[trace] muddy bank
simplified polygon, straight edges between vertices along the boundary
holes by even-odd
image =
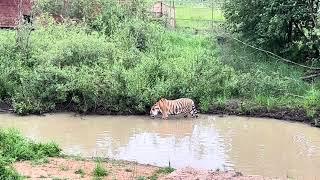
[[[318,111],[314,116],[314,118],[312,118],[308,115],[307,111],[301,108],[274,108],[272,109],[264,107],[258,106],[243,107],[242,103],[238,101],[230,101],[223,105],[212,105],[206,113],[207,114],[229,115],[244,116],[250,117],[271,118],[280,120],[293,121],[300,122],[309,124],[312,126],[320,127],[319,115]]]
[[[229,100],[225,105],[212,105],[207,112],[201,112],[199,113],[207,114],[230,115],[242,116],[253,117],[270,118],[289,121],[293,121],[306,123],[316,127],[320,127],[320,112],[316,113],[313,118],[308,115],[307,111],[301,108],[274,108],[272,109],[264,107],[253,105],[249,107],[247,104],[244,108],[242,101],[233,100]],[[112,111],[105,107],[97,107],[93,109],[89,109],[85,112],[80,110],[79,109],[76,104],[71,103],[71,104],[57,104],[55,110],[48,112],[40,112],[35,114],[40,115],[46,113],[72,112],[78,113],[84,115],[148,115],[150,107],[146,107],[144,111],[137,112],[129,109],[120,112]],[[7,101],[0,101],[0,112],[9,113],[14,113],[14,108],[8,99]]]
[[[199,170],[188,167],[171,172],[171,170],[167,168],[163,168],[149,165],[138,164],[134,162],[111,160],[104,160],[99,163],[107,172],[105,176],[99,177],[102,179],[116,179],[120,180],[131,179],[140,179],[177,180],[194,180],[198,179],[215,180],[225,179],[240,180],[261,180],[266,178],[259,176],[245,176],[238,172],[231,171],[227,172],[215,171]],[[94,173],[97,163],[91,159],[71,158],[50,158],[40,163],[30,162],[18,162],[13,165],[20,174],[30,179],[36,179],[40,178],[51,179],[79,179],[90,180],[98,177]]]
[[[294,121],[314,124],[312,118],[308,117],[306,111],[301,109],[290,109],[286,108],[280,109],[270,109],[259,107],[261,108],[254,108],[249,110],[243,111],[238,110],[236,109],[232,109],[217,107],[213,107],[205,114],[231,115],[244,116],[253,117],[270,118],[282,120]]]

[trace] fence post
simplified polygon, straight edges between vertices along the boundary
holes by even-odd
[[[214,12],[214,6],[213,8],[214,4],[214,0],[211,0],[211,4],[212,8],[211,6],[212,13],[211,22],[211,29],[213,35],[213,26]]]
[[[172,17],[172,0],[168,1],[170,2],[169,7],[169,27],[171,27]]]
[[[160,4],[160,17],[164,16],[163,15],[163,1],[161,1]]]
[[[175,1],[173,0],[173,8],[172,6],[173,10],[173,27],[175,30],[176,26],[176,12],[175,5]]]

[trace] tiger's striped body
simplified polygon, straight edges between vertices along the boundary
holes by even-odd
[[[169,100],[162,98],[162,99],[157,102],[157,103],[153,105],[150,111],[150,115],[153,117],[157,115],[160,112],[162,114],[162,118],[165,119],[169,118],[168,117],[168,115],[175,115],[179,114],[184,113],[184,116],[187,117],[189,113],[190,115],[191,113],[192,117],[198,117],[196,108],[195,107],[193,100],[192,100],[188,98],[182,98],[174,100]]]

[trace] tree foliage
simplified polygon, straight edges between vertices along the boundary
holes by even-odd
[[[319,39],[320,31],[318,23],[319,0],[230,0],[225,3],[224,10],[227,22],[232,31],[240,33],[243,38],[264,48],[301,62],[305,62],[309,60],[318,60],[319,56]]]

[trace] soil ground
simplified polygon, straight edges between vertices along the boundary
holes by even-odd
[[[244,176],[240,173],[232,171],[226,172],[217,171],[199,170],[188,167],[181,169],[179,169],[169,174],[165,174],[165,172],[158,172],[162,168],[154,166],[138,164],[134,162],[111,160],[106,160],[100,161],[101,166],[107,171],[108,175],[103,177],[96,177],[93,172],[97,164],[97,161],[88,159],[74,158],[49,158],[41,162],[33,162],[27,161],[14,163],[14,166],[19,173],[29,179],[50,179],[54,180],[61,179],[81,179],[85,180],[98,179],[115,180],[113,179],[122,180],[145,180],[149,179],[154,180],[154,179],[163,180],[220,180],[224,179],[237,180],[259,180],[268,179],[261,176]]]

